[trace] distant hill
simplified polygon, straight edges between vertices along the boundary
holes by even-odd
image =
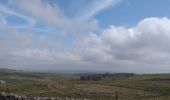
[[[31,72],[27,72],[22,70],[18,70],[10,69],[0,68],[0,77],[19,77],[32,78],[44,78],[39,75]]]
[[[12,69],[0,68],[0,77],[3,77],[8,78],[6,77],[12,78],[27,79],[37,79],[35,80],[40,79],[40,80],[43,79],[66,79],[71,77],[75,77],[74,75],[66,74],[55,73],[49,72],[33,72],[29,71],[17,70]]]

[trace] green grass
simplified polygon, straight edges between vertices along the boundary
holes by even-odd
[[[132,78],[140,80],[146,79],[159,78],[170,78],[170,74],[144,74],[142,75],[135,76]]]
[[[25,84],[23,85],[33,83],[35,81],[28,79],[24,79],[10,78],[6,78],[2,77],[4,78],[0,78],[0,80],[4,80],[5,81],[9,84],[16,84],[14,85],[19,84]]]
[[[62,98],[63,97],[68,97],[81,98],[86,97],[91,99],[89,100],[114,100],[115,98],[115,93],[118,92],[119,94],[119,100],[154,100],[159,97],[159,100],[170,100],[170,81],[148,81],[148,79],[159,78],[169,78],[170,74],[149,74],[139,75],[131,77],[114,77],[102,79],[101,81],[79,81],[77,76],[58,74],[52,73],[31,73],[32,75],[30,76],[36,76],[35,78],[33,77],[27,77],[17,76],[13,77],[9,76],[5,77],[0,77],[0,80],[4,80],[8,83],[6,87],[0,87],[0,91],[6,91],[6,88],[8,87],[12,93],[21,94],[23,94],[29,96],[42,96],[53,97],[58,96]],[[40,79],[37,78],[39,77]]]

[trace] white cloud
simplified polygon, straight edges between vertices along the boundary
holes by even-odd
[[[107,29],[98,29],[98,21],[92,17],[101,11],[113,6],[120,2],[121,0],[104,0],[97,1],[90,5],[89,8],[84,11],[85,15],[85,19],[80,16],[74,19],[66,17],[58,5],[52,5],[42,0],[29,0],[25,1],[21,0],[17,0],[18,9],[25,11],[25,13],[30,13],[30,16],[35,17],[35,19],[28,17],[5,7],[1,6],[0,8],[0,12],[9,15],[14,15],[23,18],[29,22],[30,26],[34,26],[35,22],[33,21],[36,19],[44,22],[53,26],[53,25],[63,33],[81,33],[80,35],[85,32],[88,35],[83,35],[84,37],[80,37],[74,40],[74,45],[69,48],[64,48],[61,43],[53,39],[56,38],[51,35],[40,36],[35,33],[30,31],[26,33],[17,29],[16,30],[0,28],[1,33],[6,34],[4,35],[0,34],[0,62],[1,66],[16,66],[16,68],[29,69],[53,69],[92,70],[115,71],[144,72],[162,72],[170,71],[169,64],[170,66],[170,47],[168,43],[170,42],[170,19],[166,17],[160,18],[147,18],[140,21],[136,26],[129,28],[121,26],[117,27],[117,26],[112,25]],[[1,22],[6,23],[3,15],[1,15]],[[33,27],[34,30],[39,28]],[[43,31],[47,29],[39,29]],[[11,2],[15,2],[11,0]]]
[[[13,15],[21,18],[27,21],[29,26],[34,26],[36,23],[37,22],[33,19],[27,16],[21,14],[12,10],[11,10],[0,4],[0,12],[4,14],[6,14],[2,16],[6,17],[5,16],[5,15],[8,16],[9,16]],[[5,19],[6,18],[4,18],[4,19]]]
[[[53,6],[49,4],[44,2],[41,0],[29,0],[25,1],[21,0],[17,0],[18,5],[17,3],[17,5],[21,8],[19,9],[22,9],[28,12],[38,19],[41,19],[47,22],[47,23],[56,25],[62,27],[60,26],[64,26],[66,24],[66,20],[67,20],[63,14],[62,13],[58,6],[53,5],[55,6]]]
[[[56,3],[54,4],[48,4],[50,3],[42,0],[29,0],[25,1],[21,0],[15,0],[17,1],[10,0],[10,2],[11,4],[16,6],[17,8],[22,10],[34,17],[36,18],[36,20],[45,22],[48,26],[53,26],[59,30],[61,30],[60,34],[61,33],[63,33],[63,31],[67,33],[75,33],[73,34],[81,33],[85,33],[91,31],[97,30],[98,26],[98,21],[95,19],[83,19],[79,17],[77,18],[70,18],[67,16],[65,14]]]
[[[119,45],[126,43],[128,40],[129,42],[130,37],[132,40],[133,36],[132,38],[130,31],[127,29],[123,27],[119,27],[111,26],[110,28],[103,31],[104,34],[102,36],[104,40],[107,40],[105,42],[109,43],[113,43]]]
[[[86,13],[84,14],[83,14],[83,18],[86,18],[93,17],[93,16],[101,11],[114,6],[122,1],[123,0],[96,0],[87,8],[89,9],[86,9],[83,13]]]
[[[163,35],[164,34],[165,34],[169,35],[170,31],[169,27],[170,25],[170,20],[168,18],[164,17],[162,18],[158,19],[160,18],[148,18],[141,21],[138,25],[139,28],[138,29],[139,31],[142,30],[144,34],[145,33],[148,34],[146,33],[156,34],[160,34],[161,31]],[[147,24],[147,28],[146,26]]]
[[[9,6],[16,8],[12,10],[10,8],[3,6],[0,7],[0,10],[5,13],[9,15],[14,15],[24,19],[28,22],[30,26],[32,26],[36,24],[35,20],[37,20],[37,22],[39,25],[38,21],[46,23],[46,25],[50,27],[51,26],[56,28],[62,32],[57,32],[60,33],[77,33],[81,34],[86,33],[93,31],[99,30],[98,24],[98,20],[94,18],[89,18],[91,17],[103,10],[111,7],[116,5],[117,4],[123,0],[100,0],[96,0],[88,2],[89,6],[86,5],[84,9],[81,9],[81,12],[83,12],[83,15],[76,16],[74,17],[76,18],[72,18],[68,16],[62,11],[57,3],[51,4],[47,1],[41,0],[29,0],[25,1],[21,0],[8,0]],[[16,26],[12,28],[20,28],[25,29],[28,27],[26,26]],[[76,15],[80,12],[74,12],[75,14]],[[36,19],[34,19],[34,20],[31,18],[32,17]],[[31,17],[29,17],[28,16],[28,15],[31,16]],[[36,27],[36,29],[40,29],[38,28]],[[85,17],[86,15],[86,19]]]
[[[9,33],[12,34],[5,37],[1,37],[0,42],[0,59],[1,65],[6,66],[17,66],[16,68],[34,69],[35,67],[45,69],[55,69],[88,70],[118,71],[123,72],[123,71],[134,72],[160,72],[166,72],[170,70],[169,66],[170,62],[170,47],[168,43],[170,42],[170,19],[165,17],[163,18],[148,18],[140,21],[137,26],[130,28],[111,26],[110,28],[102,30],[100,35],[98,34],[92,33],[88,36],[75,41],[77,45],[69,49],[65,49],[59,45],[55,46],[53,45],[58,44],[57,41],[52,41],[52,44],[49,42],[50,38],[41,40],[41,38],[37,37],[32,34],[28,35],[27,33],[22,33],[15,31]]]
[[[88,46],[91,50],[91,48],[104,52],[100,55],[104,57],[99,57],[99,53],[98,52],[98,56],[94,56],[101,59],[112,56],[110,57],[112,58],[105,61],[107,62],[106,66],[113,66],[113,69],[117,69],[126,71],[139,71],[141,70],[137,70],[141,68],[146,69],[142,71],[145,71],[152,72],[156,71],[155,70],[151,68],[154,66],[158,69],[167,68],[168,65],[169,67],[170,62],[168,61],[170,54],[169,50],[170,48],[169,44],[170,40],[170,21],[168,18],[164,17],[165,18],[148,18],[141,21],[139,23],[136,27],[129,28],[112,26],[108,29],[103,30],[102,34],[98,36],[94,35],[90,35],[86,40],[85,42]],[[125,69],[121,69],[122,66]],[[92,55],[91,53],[88,54]],[[102,54],[105,54],[105,56],[103,55]],[[101,62],[100,60],[97,61]],[[119,66],[120,68],[117,67]]]

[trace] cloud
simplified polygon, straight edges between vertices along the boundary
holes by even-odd
[[[40,67],[45,70],[55,69],[56,70],[60,69],[75,70],[111,71],[116,72],[167,72],[170,70],[169,65],[170,63],[168,59],[170,59],[170,47],[168,43],[170,42],[170,19],[164,17],[162,18],[148,18],[141,20],[135,27],[127,28],[122,26],[118,27],[112,25],[109,29],[103,29],[100,34],[95,33],[91,33],[87,36],[82,39],[74,41],[77,44],[69,49],[64,48],[59,45],[57,47],[58,42],[56,41],[48,42],[51,38],[41,40],[41,38],[33,35],[29,35],[25,33],[15,31],[9,33],[12,34],[5,37],[1,37],[0,42],[0,59],[1,65],[6,66],[18,66],[15,68],[28,69],[39,69]]]
[[[83,18],[87,18],[92,17],[101,11],[114,6],[122,1],[123,0],[96,0],[87,8],[89,9],[86,9],[83,13],[86,13],[84,14],[83,14]]]
[[[12,0],[10,0],[10,4],[13,5],[14,5],[19,9],[27,13],[31,16],[35,18],[36,18],[36,20],[46,23],[47,26],[50,26],[56,28],[62,32],[58,32],[61,33],[63,33],[64,30],[64,33],[82,34],[90,31],[94,31],[98,29],[98,21],[95,19],[81,19],[80,17],[76,18],[73,18],[66,16],[64,12],[62,11],[57,3],[53,4],[50,4],[50,3],[43,0],[30,0],[26,1],[20,0],[16,0],[15,2]]]
[[[80,11],[74,12],[76,16],[77,15],[79,16],[70,17],[65,14],[57,3],[50,4],[48,1],[40,0],[27,0],[29,1],[18,0],[12,1],[14,0],[9,0],[9,4],[15,7],[21,11],[27,13],[25,14],[33,17],[36,18],[37,21],[40,21],[45,23],[49,25],[46,26],[51,26],[61,31],[57,33],[66,33],[81,34],[85,34],[89,32],[92,32],[100,30],[99,28],[98,21],[98,20],[94,18],[90,18],[92,17],[101,11],[109,8],[114,6],[122,1],[123,0],[95,0],[88,2],[88,5],[90,6],[85,5],[81,10],[82,14],[78,15],[79,12]],[[14,14],[22,18],[24,18],[31,22],[27,17],[15,12],[12,12],[12,14]],[[9,8],[8,10],[5,12],[9,12]],[[85,4],[85,1],[82,1],[82,3],[84,2]],[[20,25],[19,28],[22,28]],[[76,1],[75,1],[76,3],[78,2]],[[16,28],[18,28],[17,26]],[[24,26],[23,28],[25,28]]]
[[[169,64],[170,66],[170,61],[167,59],[170,59],[170,47],[168,43],[170,42],[170,19],[166,17],[160,18],[155,17],[143,19],[135,26],[131,27],[118,26],[110,25],[110,27],[105,29],[99,28],[98,23],[100,22],[93,17],[103,10],[107,9],[114,6],[123,0],[96,0],[91,4],[86,9],[82,10],[84,16],[76,16],[76,18],[71,18],[65,15],[65,14],[60,8],[57,4],[50,4],[43,0],[29,0],[25,1],[21,0],[11,0],[11,5],[15,6],[13,10],[3,6],[0,7],[0,20],[4,25],[7,24],[5,16],[2,14],[6,14],[7,16],[14,15],[26,20],[32,28],[32,31],[18,29],[16,28],[8,28],[8,26],[4,26],[0,28],[0,62],[1,66],[5,66],[9,67],[13,66],[18,69],[39,70],[39,69],[46,70],[57,70],[59,69],[76,70],[111,71],[116,72],[166,72],[170,71]],[[64,42],[68,40],[63,40],[57,35],[51,34],[50,28],[52,30],[55,29],[54,34],[65,33],[70,35],[73,40],[69,47],[65,47]],[[38,27],[37,28],[36,24],[46,24]],[[46,31],[45,34],[41,33],[42,31]]]
[[[19,13],[7,8],[4,6],[0,4],[0,12],[6,15],[3,16],[6,17],[4,16],[9,16],[13,15],[23,19],[27,21],[29,26],[34,26],[36,23],[37,22],[33,19],[29,17]],[[4,17],[4,19],[5,19],[5,18]],[[6,23],[7,23],[7,22],[6,21]]]
[[[102,56],[106,58],[106,57],[111,58],[106,60],[108,66],[113,66],[113,68],[121,70],[121,67],[130,71],[138,71],[138,69],[142,69],[142,68],[147,72],[152,72],[157,71],[151,68],[155,67],[157,69],[165,69],[169,66],[170,62],[168,61],[170,54],[169,50],[170,48],[169,44],[170,40],[170,28],[169,30],[170,25],[170,21],[168,18],[164,17],[162,18],[148,18],[143,20],[139,22],[137,26],[130,28],[112,26],[108,29],[104,29],[101,35],[98,36],[94,34],[94,33],[85,39],[85,43],[89,49],[95,49],[103,53],[100,54],[100,55],[104,54],[106,54]],[[97,61],[99,62],[98,63],[102,62],[100,60],[104,58],[100,57],[99,57],[99,52],[97,57],[101,59]],[[90,60],[91,62],[91,58],[86,58]],[[90,55],[92,55],[92,52],[90,52]],[[119,66],[120,68],[117,67]]]
[[[67,20],[63,14],[62,13],[58,6],[55,5],[53,6],[49,4],[44,2],[41,0],[28,0],[30,1],[17,0],[17,1],[19,8],[30,13],[31,14],[35,17],[39,19],[39,18],[47,22],[47,23],[56,25],[62,27],[60,26],[64,26],[66,24],[66,20]]]
[[[2,5],[0,8],[1,12],[2,12],[8,15],[8,16],[13,15],[21,18],[26,20],[27,21],[29,25],[29,26],[25,25],[27,26],[16,26],[12,28],[28,29],[28,27],[30,26],[34,26],[36,27],[32,27],[32,30],[36,30],[34,29],[40,30],[44,30],[36,26],[42,24],[41,25],[45,24],[47,26],[45,27],[51,27],[49,28],[46,29],[50,29],[52,27],[54,28],[53,30],[57,29],[57,30],[62,32],[57,32],[57,33],[61,33],[63,35],[62,33],[82,34],[86,34],[87,33],[96,31],[100,30],[99,27],[98,22],[100,22],[96,19],[94,18],[90,18],[101,11],[111,7],[117,4],[123,0],[99,0],[88,1],[88,5],[90,6],[84,5],[80,11],[84,13],[82,15],[78,15],[79,11],[75,12],[74,12],[76,16],[72,17],[66,16],[68,14],[65,14],[65,13],[56,2],[52,4],[47,1],[43,0],[29,0],[25,1],[21,0],[8,0],[8,4],[6,5]],[[87,3],[87,1],[82,1],[78,3]],[[77,1],[75,1],[76,3],[77,5]],[[14,9],[10,9],[10,7],[12,8]],[[35,21],[36,19],[36,23]]]

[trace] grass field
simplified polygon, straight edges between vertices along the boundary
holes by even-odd
[[[118,100],[166,100],[170,100],[170,80],[167,78],[170,78],[170,74],[151,74],[137,75],[130,77],[111,77],[103,78],[102,80],[98,81],[80,81],[78,76],[72,75],[57,74],[51,73],[29,73],[22,75],[23,72],[19,74],[14,73],[12,74],[2,75],[0,76],[0,80],[4,80],[8,83],[5,85],[0,85],[0,91],[3,92],[7,92],[7,88],[8,88],[10,93],[14,93],[19,95],[34,96],[58,97],[63,97],[84,98],[88,98],[91,100],[115,100],[116,96],[116,93],[118,93]]]

